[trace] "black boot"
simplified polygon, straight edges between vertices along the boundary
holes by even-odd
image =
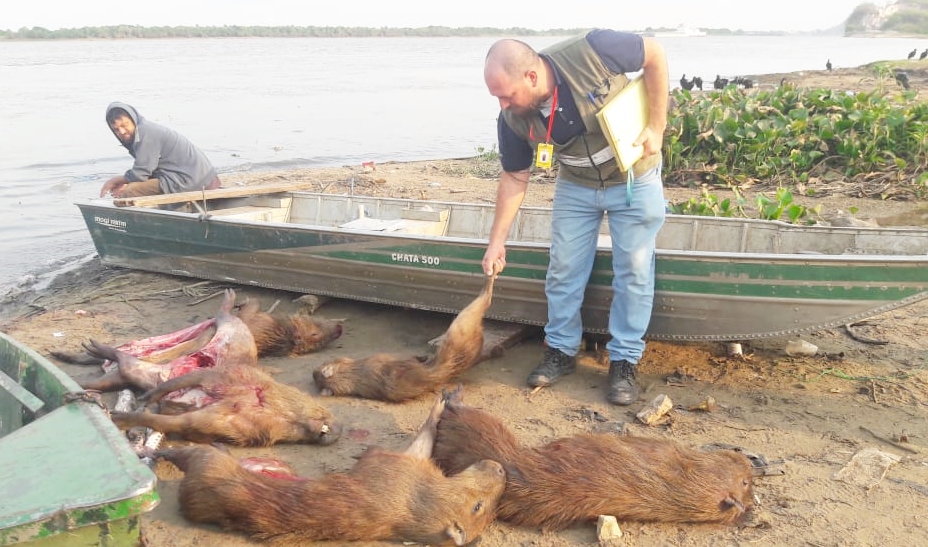
[[[548,386],[554,383],[564,376],[573,373],[576,369],[576,358],[568,355],[557,349],[551,347],[547,348],[542,362],[531,372],[527,379],[528,385],[534,387],[543,387]]]
[[[640,390],[635,380],[636,370],[636,365],[624,360],[610,361],[609,378],[609,383],[607,399],[611,404],[626,406],[631,404],[637,400]]]

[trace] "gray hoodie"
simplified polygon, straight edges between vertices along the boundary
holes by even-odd
[[[173,193],[199,190],[208,186],[217,176],[216,170],[203,152],[183,136],[171,129],[147,120],[139,114],[135,108],[125,103],[114,102],[107,106],[107,113],[116,108],[126,111],[137,127],[133,142],[124,145],[135,161],[133,167],[124,174],[128,182],[145,181],[155,177],[159,180],[162,193]]]

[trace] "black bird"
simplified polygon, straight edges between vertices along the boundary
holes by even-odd
[[[684,73],[680,80],[680,84],[682,89],[688,90],[692,90],[694,86],[694,82],[691,80],[688,81],[685,76],[685,74]]]
[[[919,56],[919,59],[922,60],[928,57],[928,48],[927,47],[924,51],[923,50]]]
[[[701,77],[695,76],[692,79],[693,82],[696,89],[703,90],[703,81]]]
[[[713,83],[714,89],[724,89],[728,85],[729,81],[728,79],[723,79],[717,74],[716,78]]]
[[[917,48],[915,48],[908,54],[907,59],[913,59],[915,56],[917,52]]]
[[[732,82],[736,85],[742,86],[744,88],[753,88],[754,83],[751,79],[740,76],[733,78]]]
[[[900,70],[895,70],[894,73],[894,77],[897,82],[905,89],[910,89],[910,84],[907,72]]]
[[[826,68],[828,71],[832,71],[833,67],[833,66],[831,62],[829,58],[826,63]]]

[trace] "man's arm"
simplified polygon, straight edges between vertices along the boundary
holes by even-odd
[[[125,173],[125,177],[128,182],[138,182],[155,178],[153,174],[158,167],[161,159],[161,150],[164,137],[158,126],[149,122],[136,128],[140,138],[135,146],[134,163],[132,168]]]
[[[666,57],[663,47],[659,42],[649,37],[644,37],[644,62],[642,68],[642,77],[648,92],[649,123],[635,142],[636,145],[644,145],[644,157],[652,155],[661,151],[663,144],[663,136],[667,123],[668,99],[669,95],[668,72]]]
[[[494,265],[497,274],[505,268],[506,263],[505,256],[505,244],[513,221],[524,199],[529,180],[530,170],[526,169],[519,171],[502,173],[498,182],[497,197],[494,218],[489,239],[489,243],[482,262],[482,267],[487,276],[494,275]]]

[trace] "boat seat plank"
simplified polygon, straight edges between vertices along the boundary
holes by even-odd
[[[0,388],[8,393],[20,403],[23,407],[27,408],[30,412],[35,413],[43,407],[45,403],[39,398],[23,387],[14,379],[2,371],[0,371]]]
[[[212,190],[205,190],[148,196],[143,196],[127,198],[117,198],[113,200],[114,204],[121,207],[132,206],[150,207],[160,205],[228,198],[252,196],[257,195],[279,193],[291,191],[305,190],[312,187],[315,183],[303,181],[295,183],[285,183],[265,185],[250,185],[227,188],[223,187]]]

